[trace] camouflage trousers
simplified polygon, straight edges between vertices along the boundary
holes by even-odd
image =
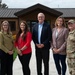
[[[68,68],[69,66],[69,71],[70,75],[75,75],[75,58],[67,58]]]

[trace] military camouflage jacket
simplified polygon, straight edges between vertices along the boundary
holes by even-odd
[[[67,57],[70,58],[75,58],[75,30],[74,30],[70,32],[69,33],[67,40]]]

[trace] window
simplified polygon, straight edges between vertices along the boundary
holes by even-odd
[[[35,20],[28,20],[27,23],[30,30],[32,33],[33,26],[39,21]],[[44,21],[50,24],[50,21],[48,20],[46,20]]]
[[[37,22],[37,20],[28,20],[27,22],[29,30],[32,32],[33,25],[34,26]]]
[[[65,21],[65,25],[67,26],[64,26],[68,28],[67,22],[69,21]]]
[[[7,21],[9,22],[11,31],[16,31],[16,22],[14,21]],[[3,22],[2,20],[1,23]]]
[[[16,31],[16,22],[14,21],[9,21],[11,31]]]

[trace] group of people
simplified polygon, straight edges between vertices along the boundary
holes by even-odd
[[[58,75],[66,75],[66,57],[67,59],[69,70],[70,75],[75,75],[75,21],[71,19],[72,20],[69,20],[67,24],[68,24],[68,28],[65,28],[65,21],[63,17],[58,17],[55,22],[55,28],[51,29],[49,24],[45,22],[45,17],[44,13],[38,13],[37,17],[38,21],[38,23],[33,27],[32,34],[28,29],[28,27],[26,21],[24,21],[20,22],[20,27],[18,28],[20,28],[17,34],[16,33],[16,38],[15,43],[12,37],[12,34],[10,30],[9,23],[8,21],[3,21],[1,26],[0,37],[0,51],[1,67],[1,75],[13,75],[13,69],[12,71],[13,63],[13,57],[14,49],[16,46],[16,50],[18,54],[19,59],[22,65],[23,75],[31,75],[31,72],[29,66],[30,61],[32,53],[31,43],[32,39],[35,45],[36,64],[37,70],[37,75],[43,75],[42,72],[42,61],[44,64],[44,75],[49,75],[49,57],[50,57],[49,55],[50,47],[53,52],[53,56],[56,67],[56,68]]]

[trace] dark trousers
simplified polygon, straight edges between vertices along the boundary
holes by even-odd
[[[66,71],[66,55],[54,54],[53,55],[56,67],[58,74],[59,75],[65,75]],[[61,62],[61,66],[60,64]],[[62,74],[61,72],[62,70]]]
[[[27,54],[25,54],[21,56],[18,55],[20,61],[22,65],[23,75],[30,75],[30,71],[29,64],[31,56],[31,53]]]
[[[13,60],[13,55],[10,55],[3,52],[1,59],[1,75],[13,75],[12,72]]]
[[[0,75],[1,75],[1,57],[0,59]]]
[[[44,75],[49,75],[49,50],[43,49],[36,49],[36,57],[37,69],[37,75],[42,75],[42,61],[43,59],[44,67]]]

